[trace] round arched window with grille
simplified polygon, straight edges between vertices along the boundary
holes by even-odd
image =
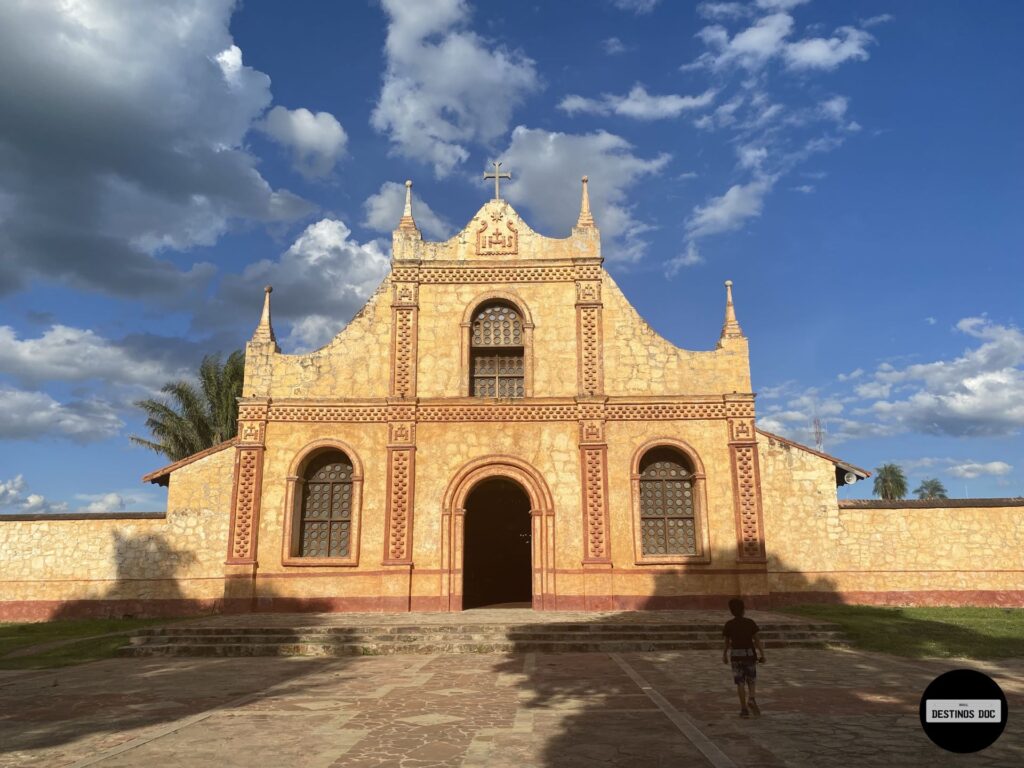
[[[692,465],[688,457],[673,448],[662,446],[648,451],[640,462],[640,506],[642,551],[644,556],[695,555],[698,551],[698,539],[696,509],[697,489]]]
[[[479,307],[473,315],[470,332],[471,368],[471,392],[473,396],[484,397],[520,398],[525,396],[525,366],[523,321],[518,310],[506,302],[490,302]]]
[[[301,499],[300,529],[298,539],[298,557],[332,558],[347,557],[350,553],[353,503],[353,464],[342,451],[332,450],[318,455],[311,461],[303,474],[303,485]]]

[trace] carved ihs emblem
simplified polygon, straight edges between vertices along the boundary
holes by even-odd
[[[518,250],[518,234],[514,224],[511,220],[506,218],[503,211],[493,211],[489,216],[489,220],[481,217],[476,240],[476,254],[483,255],[516,254]]]

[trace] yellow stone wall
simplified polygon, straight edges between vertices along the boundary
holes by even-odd
[[[956,604],[980,599],[975,592],[1015,592],[1004,597],[1007,604],[1019,604],[1024,588],[1020,571],[1020,552],[1024,550],[1024,507],[855,509],[840,506],[836,499],[833,463],[808,452],[762,436],[759,445],[770,587],[774,593],[817,593],[810,596],[818,599],[831,592],[851,602]],[[988,596],[986,601],[1003,601],[997,596]]]
[[[692,351],[680,349],[654,331],[628,301],[611,277],[605,272],[603,276],[604,325],[605,347],[604,355],[606,392],[615,395],[710,394],[751,392],[747,339],[723,339],[720,348],[709,351]]]
[[[222,596],[234,450],[229,448],[201,459],[176,471],[169,492],[166,519],[137,519],[0,521],[0,616],[4,611],[4,603],[27,603],[25,618],[44,618],[68,609],[47,604],[58,601],[90,601],[173,600],[214,601]]]

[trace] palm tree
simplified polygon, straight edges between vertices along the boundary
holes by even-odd
[[[886,500],[900,500],[905,498],[907,493],[907,481],[902,469],[898,464],[889,463],[877,468],[873,491],[875,495]]]
[[[201,362],[198,375],[199,385],[183,380],[165,384],[161,391],[169,396],[170,403],[154,399],[139,400],[134,404],[147,413],[146,425],[155,440],[130,435],[131,442],[164,454],[174,462],[234,437],[237,431],[237,399],[242,393],[245,359],[243,350],[235,350],[222,365],[219,355],[207,355]]]
[[[937,499],[948,499],[947,491],[941,481],[936,478],[932,478],[923,480],[918,488],[914,492],[920,500]]]

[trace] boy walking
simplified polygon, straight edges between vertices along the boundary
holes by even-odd
[[[725,623],[723,631],[724,640],[723,663],[731,663],[733,676],[741,706],[740,717],[749,718],[752,711],[755,716],[760,716],[760,710],[755,700],[756,678],[756,663],[765,663],[764,649],[758,635],[759,628],[754,621],[744,616],[745,608],[743,601],[737,598],[729,601],[729,609],[734,618]],[[749,699],[744,689],[744,685],[749,691]]]

